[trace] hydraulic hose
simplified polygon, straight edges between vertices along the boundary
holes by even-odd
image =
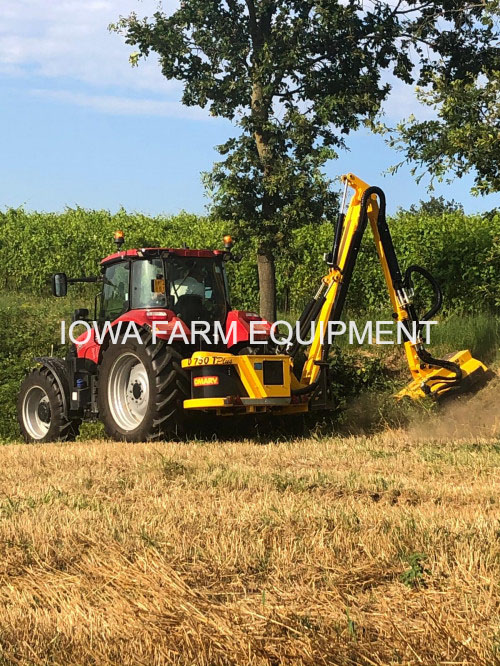
[[[429,365],[442,368],[454,373],[455,376],[449,377],[438,375],[432,377],[432,381],[439,380],[437,381],[449,382],[452,384],[458,384],[462,379],[463,373],[459,365],[453,362],[442,359],[435,359],[424,347],[416,347],[416,352],[420,360]]]
[[[380,202],[377,226],[394,288],[397,293],[403,287],[411,287],[411,273],[419,273],[429,281],[434,291],[435,301],[431,309],[422,317],[418,316],[412,303],[405,306],[411,321],[415,321],[419,332],[422,327],[421,322],[429,320],[442,306],[442,292],[440,286],[430,272],[420,266],[412,265],[406,271],[403,280],[386,217],[386,203],[384,193],[378,188],[370,188],[364,192],[372,191],[378,195]],[[415,349],[420,360],[429,365],[448,370],[454,373],[454,377],[436,376],[432,379],[458,384],[461,380],[463,374],[459,365],[447,360],[434,358],[422,345],[417,345]]]
[[[404,281],[405,287],[413,289],[411,277],[413,273],[417,273],[423,276],[431,285],[433,289],[435,298],[434,304],[431,309],[422,316],[419,317],[418,325],[419,331],[422,327],[419,322],[428,321],[442,308],[443,296],[441,288],[439,284],[428,270],[418,265],[411,265],[405,270]]]

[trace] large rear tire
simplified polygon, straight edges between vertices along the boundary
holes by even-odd
[[[178,438],[184,434],[184,417],[183,400],[189,397],[190,387],[187,373],[181,368],[182,353],[161,339],[153,344],[151,334],[143,332],[143,345],[136,340],[129,340],[123,343],[119,341],[108,348],[104,353],[99,371],[98,390],[98,402],[99,416],[104,425],[107,434],[115,440],[132,442]]]
[[[22,382],[17,403],[17,413],[20,430],[25,441],[29,443],[41,443],[57,441],[70,441],[77,438],[81,420],[69,420],[64,406],[65,402],[64,397],[52,371],[45,367],[31,371]]]

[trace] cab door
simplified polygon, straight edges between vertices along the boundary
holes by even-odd
[[[130,261],[121,261],[108,265],[105,269],[103,277],[103,287],[101,297],[101,305],[99,318],[101,322],[108,321],[112,322],[130,309]]]

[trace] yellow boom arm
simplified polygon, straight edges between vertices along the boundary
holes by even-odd
[[[408,332],[413,330],[413,322],[419,324],[411,299],[412,291],[401,275],[385,216],[385,197],[380,189],[371,187],[353,174],[343,176],[344,184],[354,190],[345,218],[341,215],[338,223],[342,225],[342,232],[339,236],[338,247],[334,248],[335,256],[331,257],[331,267],[316,295],[316,302],[322,302],[314,337],[300,380],[301,386],[309,386],[317,382],[321,371],[322,363],[326,363],[328,345],[324,345],[329,330],[340,318],[365,227],[369,221],[388,290],[395,321],[402,322]],[[418,398],[428,394],[436,396],[459,389],[463,390],[486,373],[487,369],[481,362],[472,358],[469,351],[457,352],[445,360],[435,359],[425,349],[419,332],[413,339],[407,339],[404,344],[406,355],[413,381],[408,387],[399,393],[398,397]],[[427,272],[419,267],[409,269],[421,273],[427,278],[433,280]]]

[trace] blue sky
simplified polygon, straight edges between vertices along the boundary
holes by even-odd
[[[200,109],[187,109],[180,104],[180,84],[163,80],[153,57],[133,70],[128,63],[129,49],[118,36],[107,32],[107,24],[134,10],[141,15],[150,15],[157,5],[155,0],[3,0],[0,6],[0,130],[2,152],[0,163],[0,208],[24,205],[27,209],[56,210],[75,205],[116,210],[119,206],[147,213],[175,213],[182,209],[202,213],[206,202],[199,172],[209,170],[217,155],[213,147],[234,133],[229,122],[211,118]],[[418,187],[406,166],[394,176],[384,176],[383,172],[398,160],[398,154],[386,146],[382,138],[360,130],[348,139],[350,150],[326,167],[330,178],[352,170],[367,182],[381,186],[387,192],[389,211],[429,197],[423,182]],[[437,184],[435,194],[460,201],[468,212],[487,210],[500,204],[498,195],[476,198],[468,194],[473,178],[465,178],[450,184]],[[429,112],[417,106],[411,88],[398,84],[386,106],[387,120],[392,122],[411,113],[422,116]],[[175,6],[173,0],[163,0],[166,10]]]

